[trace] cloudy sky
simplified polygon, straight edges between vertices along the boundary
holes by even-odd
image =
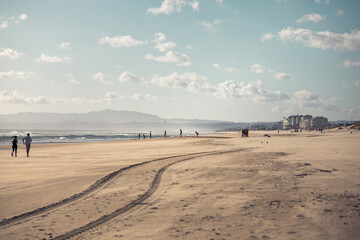
[[[349,119],[360,119],[360,1],[356,0],[145,0],[109,0],[105,1],[85,0],[35,0],[31,1],[1,0],[0,8],[0,114],[23,112],[86,112],[107,109],[140,111],[166,118],[192,118],[237,121],[276,121],[293,114],[307,114],[327,116],[330,120]]]

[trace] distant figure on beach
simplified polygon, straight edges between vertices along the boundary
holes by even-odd
[[[197,138],[199,135],[199,134],[196,130],[195,133]]]
[[[180,129],[180,137],[182,137],[182,129]]]
[[[11,136],[12,144],[12,151],[11,155],[12,157],[15,151],[15,157],[17,157],[17,150],[18,146],[17,145],[18,143],[17,136],[13,136],[12,138]]]
[[[142,138],[141,137],[140,132],[138,135],[138,139]]]
[[[166,137],[167,133],[165,129],[164,132],[164,137]]]
[[[146,137],[144,133],[143,135],[143,139],[147,138]]]
[[[248,131],[250,130],[246,129],[243,129],[242,132],[242,137],[248,137]]]
[[[23,143],[24,144],[26,145],[26,149],[27,157],[29,157],[30,148],[31,146],[32,138],[30,137],[30,133],[27,133],[27,136],[22,139]]]
[[[152,132],[150,130],[150,134],[149,137],[152,138]]]

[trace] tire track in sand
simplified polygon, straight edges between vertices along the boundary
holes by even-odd
[[[69,239],[75,236],[90,230],[128,211],[140,204],[152,195],[157,189],[160,183],[163,173],[170,167],[178,163],[194,159],[200,157],[218,155],[237,152],[244,150],[245,149],[235,149],[237,150],[222,151],[218,151],[206,152],[202,154],[198,154],[198,156],[194,156],[179,160],[166,165],[159,170],[156,174],[151,184],[149,189],[137,199],[129,203],[123,207],[116,210],[109,214],[103,216],[81,227],[72,230],[64,234],[57,236],[51,239],[58,240],[62,240]],[[191,155],[196,155],[194,154],[188,154]]]
[[[69,197],[39,208],[35,209],[34,210],[17,215],[10,218],[7,218],[0,221],[0,227],[8,225],[12,223],[19,222],[38,215],[71,203],[87,196],[96,190],[100,189],[102,187],[106,184],[110,182],[118,176],[125,171],[136,167],[155,162],[160,161],[182,157],[192,156],[216,153],[216,151],[209,151],[207,152],[200,152],[173,156],[156,159],[135,164],[122,168],[113,172],[100,179],[93,184],[88,188],[79,193],[77,193]]]

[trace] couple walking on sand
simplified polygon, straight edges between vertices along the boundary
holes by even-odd
[[[29,157],[29,153],[31,145],[32,140],[30,136],[30,133],[28,133],[27,136],[22,139],[23,144],[27,145],[26,146],[27,157]],[[15,157],[17,157],[17,150],[18,146],[17,145],[18,143],[17,136],[14,136],[10,139],[12,139],[12,151],[11,155],[12,157],[15,151]]]

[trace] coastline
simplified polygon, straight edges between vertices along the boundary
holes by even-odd
[[[168,131],[165,137],[163,131],[129,131],[129,132],[113,130],[114,131],[106,130],[90,130],[86,131],[82,130],[63,130],[65,131],[56,130],[32,129],[25,131],[26,130],[0,129],[0,145],[8,145],[11,141],[11,136],[18,136],[19,139],[21,139],[27,135],[29,132],[33,139],[33,144],[43,144],[66,143],[76,143],[99,142],[125,141],[132,140],[137,140],[140,133],[140,139],[143,139],[144,134],[146,139],[150,139],[150,132],[152,132],[152,139],[157,138],[175,137],[179,136],[179,132],[172,130],[173,131]],[[213,130],[208,129],[204,129],[201,131],[201,135],[210,135],[217,134],[217,132]],[[188,131],[183,132],[183,136],[195,136],[195,131]]]
[[[11,158],[10,152],[0,151],[0,161],[2,165],[0,176],[0,200],[2,207],[0,218],[4,219],[66,199],[88,188],[105,176],[120,169],[135,165],[87,196],[48,212],[33,217],[31,221],[24,221],[19,224],[2,227],[0,235],[6,239],[58,236],[110,213],[135,200],[147,191],[157,173],[166,166],[157,187],[144,203],[137,205],[103,224],[77,235],[74,239],[114,239],[116,235],[134,239],[143,238],[172,239],[177,237],[191,239],[223,237],[227,239],[248,238],[277,238],[350,239],[360,233],[356,226],[360,219],[360,184],[358,163],[360,132],[329,131],[324,134],[317,132],[307,132],[292,134],[287,131],[255,131],[250,131],[250,138],[241,138],[241,134],[234,132],[195,137],[160,138],[110,142],[84,143],[36,144],[30,151],[30,158],[26,158],[22,148],[18,158]],[[270,138],[263,136],[269,134]]]

